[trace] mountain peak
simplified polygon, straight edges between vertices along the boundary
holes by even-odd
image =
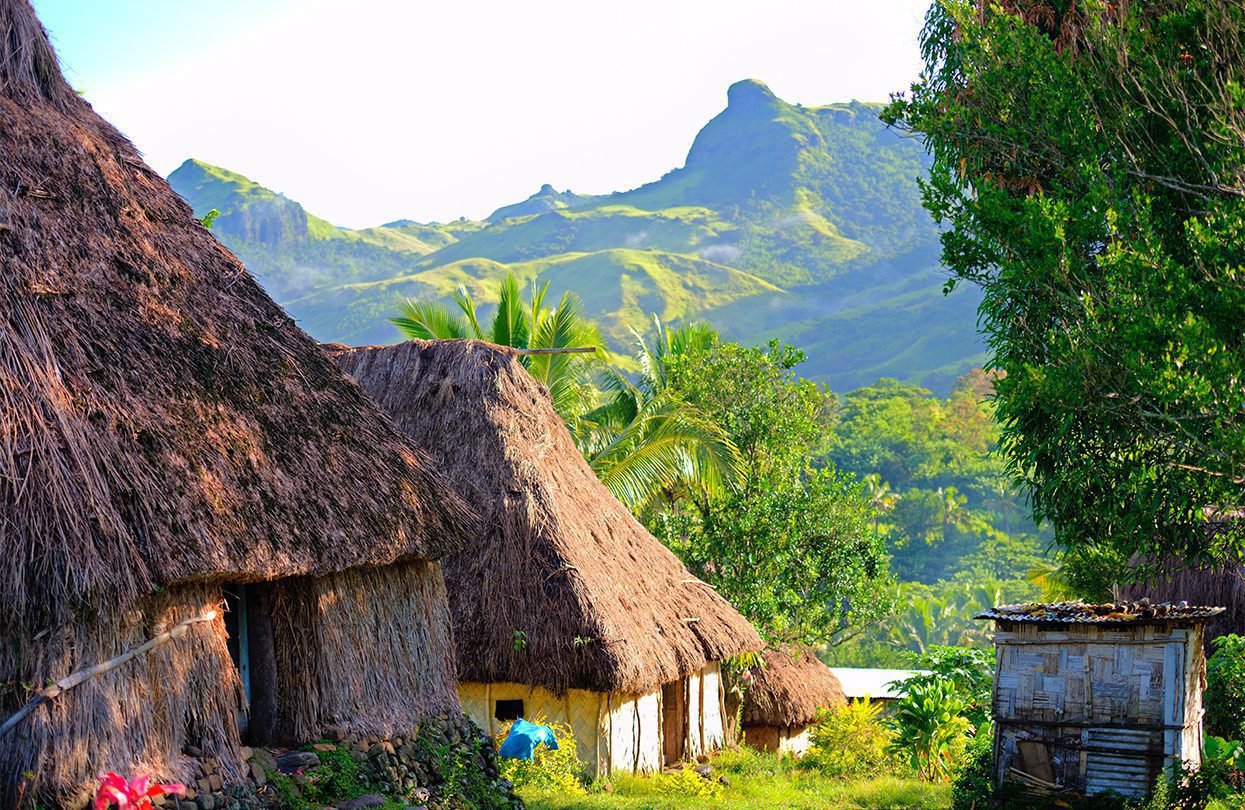
[[[770,88],[764,83],[755,79],[745,79],[732,84],[728,89],[728,107],[752,106],[772,103],[777,98]]]
[[[495,211],[488,217],[488,221],[499,221],[508,217],[523,216],[543,213],[575,206],[591,199],[577,194],[569,190],[559,192],[550,183],[544,183],[537,192],[522,202],[500,208]]]

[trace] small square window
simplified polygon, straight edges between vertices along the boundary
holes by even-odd
[[[512,721],[523,717],[524,713],[524,701],[521,699],[513,699],[509,700],[498,700],[495,704],[495,719],[502,721]]]

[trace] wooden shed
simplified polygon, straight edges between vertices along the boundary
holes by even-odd
[[[1092,606],[1078,602],[1000,606],[976,616],[995,621],[996,672],[993,690],[995,782],[1017,781],[1036,794],[1071,790],[1089,795],[1110,790],[1126,795],[1145,795],[1166,763],[1181,760],[1194,765],[1200,763],[1205,665],[1202,640],[1206,622],[1223,612],[1223,608],[1141,602]]]

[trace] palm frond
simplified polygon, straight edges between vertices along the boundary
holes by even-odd
[[[422,339],[429,340],[462,338],[467,336],[466,326],[463,321],[454,316],[443,303],[431,301],[424,301],[403,297],[399,316],[389,319],[404,337],[411,339]]]
[[[452,294],[451,298],[465,315],[471,336],[476,339],[486,339],[478,322],[475,303],[470,292],[463,284]]]
[[[597,350],[589,359],[569,354],[534,355],[528,367],[530,372],[548,388],[556,410],[567,420],[585,410],[585,398],[591,391],[591,383],[585,371],[605,363],[606,342],[593,324],[582,317],[582,305],[575,293],[566,292],[555,309],[540,321],[538,332],[532,336],[532,348],[549,349],[591,347]]]
[[[520,285],[518,279],[512,272],[508,272],[499,285],[499,298],[498,307],[493,320],[491,331],[491,339],[495,344],[517,348],[528,348],[530,343],[529,321],[522,298]]]
[[[665,492],[680,489],[695,489],[712,494],[721,494],[730,481],[735,480],[742,465],[739,452],[722,429],[704,418],[692,406],[668,396],[648,401],[637,416],[623,427],[608,444],[600,445],[588,462],[608,488],[631,509],[641,509]]]

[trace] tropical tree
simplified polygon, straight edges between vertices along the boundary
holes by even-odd
[[[668,385],[670,360],[713,345],[718,335],[708,324],[694,323],[672,330],[654,317],[656,337],[652,346],[635,332],[640,370],[635,380],[614,367],[603,370],[600,381],[607,402],[581,417],[574,426],[577,443],[601,481],[636,514],[660,501],[668,504],[694,491],[714,498],[723,495],[728,484],[737,476],[741,456],[725,431]]]
[[[891,105],[883,117],[919,136],[934,158],[923,189],[925,206],[943,223],[943,262],[956,281],[981,286],[980,320],[993,356],[995,402],[1010,473],[1028,491],[1036,516],[1050,521],[1065,550],[1090,549],[1078,562],[1121,559],[1161,566],[1170,556],[1192,563],[1245,558],[1245,524],[1219,535],[1202,530],[1208,511],[1241,503],[1245,464],[1245,329],[1245,90],[1245,6],[1236,0],[1187,0],[1175,3],[1124,3],[1107,0],[939,0],[931,8],[922,40],[925,69],[910,91]],[[1125,576],[1149,574],[1138,566]]]
[[[862,484],[830,467],[812,464],[812,452],[826,441],[833,412],[833,397],[823,388],[798,376],[793,369],[805,358],[800,350],[774,342],[757,348],[724,341],[710,341],[665,358],[664,384],[723,428],[742,456],[741,470],[724,496],[699,495],[685,499],[678,510],[659,515],[653,528],[697,576],[712,584],[772,641],[808,645],[840,642],[855,628],[888,612],[892,585],[882,539],[873,527],[873,512]]]
[[[571,423],[594,402],[596,393],[591,381],[591,372],[603,366],[607,358],[605,340],[592,322],[583,317],[581,299],[573,291],[564,293],[557,306],[551,309],[546,304],[549,282],[539,286],[532,282],[527,300],[523,300],[520,281],[509,271],[498,285],[498,305],[486,329],[481,325],[476,302],[464,285],[449,296],[462,314],[456,314],[442,302],[404,298],[400,314],[390,320],[406,338],[434,340],[472,338],[518,349],[541,352],[522,355],[520,359],[525,368],[548,389],[555,408],[566,422]],[[592,354],[553,351],[590,347]]]

